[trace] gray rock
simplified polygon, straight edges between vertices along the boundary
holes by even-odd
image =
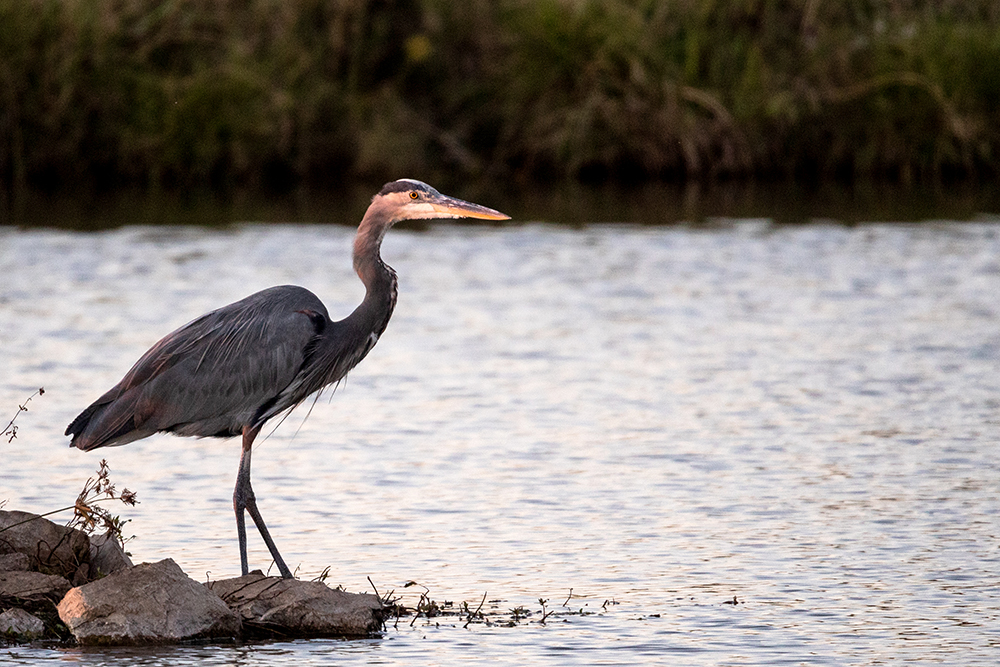
[[[0,553],[21,553],[27,555],[30,561],[30,568],[46,574],[62,576],[71,579],[82,565],[89,563],[90,549],[88,536],[81,531],[58,525],[37,515],[20,511],[0,511]]]
[[[119,540],[112,536],[106,534],[90,537],[90,576],[94,579],[111,574],[120,570],[132,568],[133,564],[129,557],[125,552]]]
[[[0,600],[6,605],[13,605],[22,606],[26,603],[45,601],[58,602],[70,589],[70,582],[62,577],[29,571],[8,571],[0,573]]]
[[[19,608],[14,608],[0,613],[0,635],[5,635],[9,638],[18,641],[30,641],[42,637],[45,632],[44,622],[40,619]]]
[[[355,594],[331,589],[323,583],[268,577],[256,572],[237,578],[212,582],[205,584],[242,617],[245,634],[258,636],[323,637],[365,636],[377,631],[382,627],[382,605],[376,596],[369,594]]]
[[[26,554],[20,553],[6,553],[0,555],[0,571],[9,571],[30,570],[30,559]]]
[[[173,560],[167,559],[156,563],[144,563],[129,569],[121,570],[88,584],[70,590],[58,606],[58,615],[81,644],[100,645],[171,643],[190,639],[220,637],[239,637],[241,633],[240,618],[215,595],[183,573]]]

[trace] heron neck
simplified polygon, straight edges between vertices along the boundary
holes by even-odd
[[[371,321],[366,323],[376,334],[381,335],[385,328],[395,306],[397,290],[396,273],[381,260],[380,251],[381,242],[391,224],[374,205],[366,214],[359,228],[354,242],[353,263],[356,272],[366,288],[366,294],[362,303],[355,312],[359,316]]]

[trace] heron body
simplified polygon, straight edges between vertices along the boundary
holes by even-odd
[[[73,446],[83,450],[127,444],[159,432],[198,437],[242,437],[243,445],[234,498],[243,575],[248,573],[244,511],[251,515],[283,577],[292,576],[273,543],[258,510],[250,482],[250,461],[253,441],[266,421],[298,405],[308,396],[340,380],[370,352],[387,327],[397,299],[397,275],[380,258],[380,245],[386,231],[399,220],[468,217],[497,220],[509,217],[492,209],[442,195],[420,181],[404,179],[386,184],[373,199],[359,227],[353,247],[354,269],[367,289],[361,304],[343,320],[332,321],[324,305],[313,293],[301,287],[288,285],[269,288],[199,317],[161,339],[140,358],[122,380],[82,412],[66,429]]]

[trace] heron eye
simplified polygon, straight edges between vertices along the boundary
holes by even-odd
[[[418,199],[419,198],[419,194],[417,192],[413,191],[411,191],[410,194],[410,198],[414,200]]]

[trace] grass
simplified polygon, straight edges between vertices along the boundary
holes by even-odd
[[[286,191],[311,185],[328,188],[344,179],[411,176],[440,179],[603,180],[790,178],[815,180],[876,178],[908,183],[993,178],[1000,172],[1000,6],[990,0],[845,0],[835,3],[812,0],[500,0],[405,0],[324,2],[320,0],[171,0],[0,0],[0,195],[8,203],[29,188],[114,190],[118,188]]]

